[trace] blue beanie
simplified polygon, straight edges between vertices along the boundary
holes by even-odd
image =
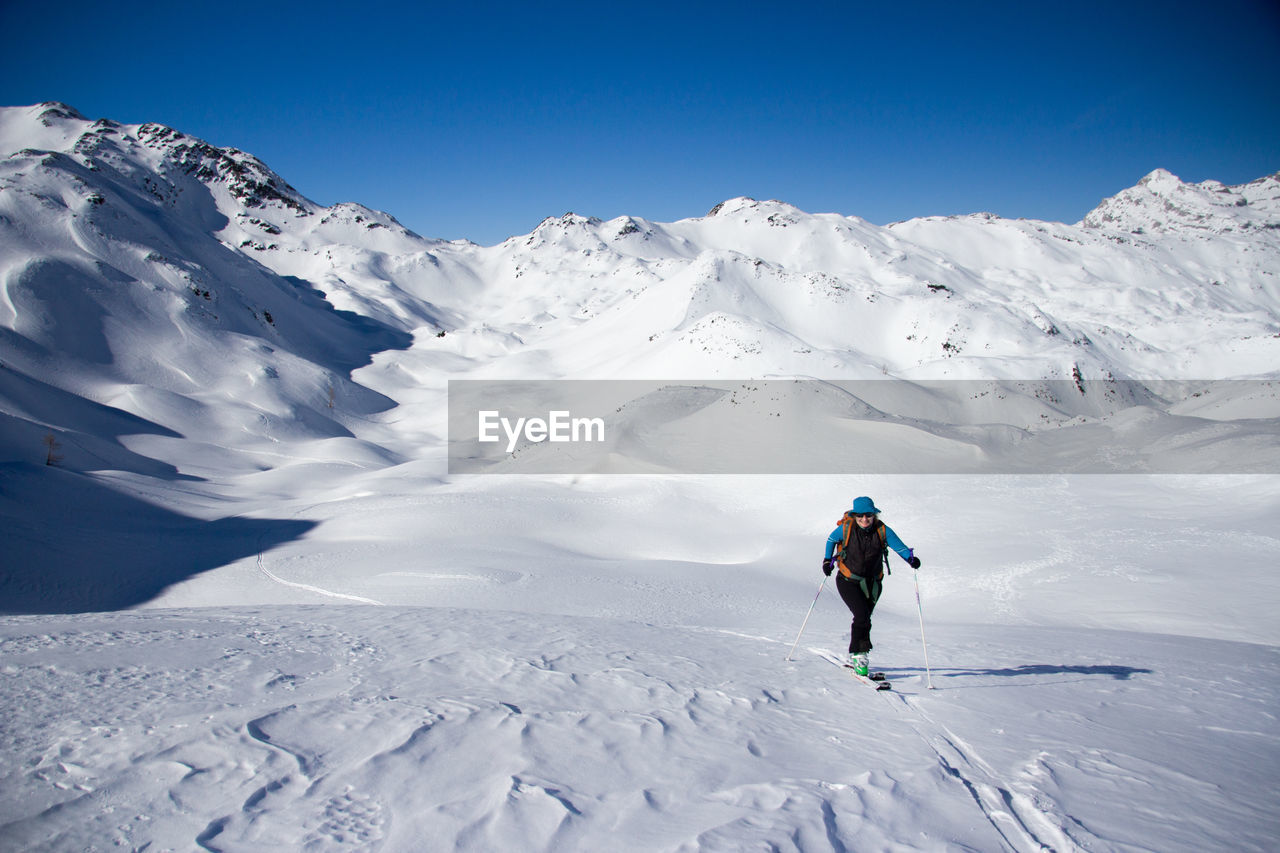
[[[860,496],[853,501],[852,512],[856,514],[874,513],[878,514],[882,511],[875,507],[873,500],[869,497],[865,496]]]

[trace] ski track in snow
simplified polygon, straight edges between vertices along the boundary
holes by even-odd
[[[283,586],[317,594],[329,598],[338,599],[357,603],[383,606],[382,602],[361,596],[327,590],[317,586],[283,579],[268,569],[264,563],[262,554],[260,551],[256,558],[256,563],[260,571],[272,581]]]
[[[325,589],[315,585],[286,580],[270,570],[265,564],[262,543],[260,538],[258,551],[255,558],[257,567],[261,573],[274,582],[286,587],[316,594],[329,598],[378,606],[383,606],[382,602],[367,597]],[[296,518],[314,510],[320,504],[316,504],[306,507],[294,513],[292,517]]]
[[[977,751],[945,726],[935,721],[909,697],[898,695],[900,703],[918,718],[907,721],[914,731],[935,753],[941,766],[965,788],[1006,845],[1016,853],[1028,851],[1056,851],[1060,853],[1096,849],[1097,839],[1090,837],[1085,847],[1078,844],[1066,833],[1067,819],[1051,811],[1052,807],[1040,797],[1032,786],[1024,784],[1026,790],[1016,791],[1001,781],[990,765],[981,758]]]
[[[1066,853],[1088,849],[1078,845],[1065,834],[1063,818],[1049,814],[1036,804],[1035,791],[1014,792],[996,776],[995,772],[972,747],[943,725],[930,718],[911,695],[896,689],[877,691],[916,734],[934,752],[941,767],[965,789],[1007,848],[1017,853],[1049,850]],[[807,650],[838,665],[843,665],[837,657],[818,647]]]

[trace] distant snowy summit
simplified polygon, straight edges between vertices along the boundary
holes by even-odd
[[[1200,233],[1221,234],[1259,229],[1280,229],[1280,172],[1237,186],[1229,186],[1213,180],[1195,184],[1185,183],[1167,170],[1157,169],[1146,176],[1135,186],[1107,199],[1083,218],[1081,224],[1086,228],[1122,231],[1138,235],[1149,233]]]
[[[279,203],[299,213],[307,213],[309,204],[297,191],[253,156],[235,148],[220,148],[157,123],[127,126],[105,118],[90,122],[75,109],[64,104],[51,102],[28,108],[8,108],[0,112],[0,137],[7,149],[24,136],[34,144],[8,155],[12,158],[39,158],[52,152],[68,154],[74,161],[95,171],[123,156],[141,154],[143,148],[159,153],[160,157],[143,157],[159,167],[156,171],[173,176],[188,175],[207,183],[220,182],[246,207],[260,207],[269,202]],[[176,187],[154,186],[153,194],[162,199],[162,189],[176,191]]]
[[[219,230],[226,241],[239,236],[239,246],[260,250],[272,248],[273,238],[286,230],[336,239],[381,229],[410,240],[421,240],[388,214],[349,202],[325,208],[309,200],[253,155],[235,148],[221,148],[161,124],[124,125],[109,119],[89,120],[67,104],[49,102],[30,107],[0,108],[0,155],[7,159],[4,179],[12,185],[15,174],[36,169],[60,169],[71,172],[83,186],[93,185],[94,191],[85,196],[94,204],[106,204],[114,195],[142,192],[172,215],[199,219],[212,211],[183,204],[193,181],[212,189],[221,213],[232,216]]]

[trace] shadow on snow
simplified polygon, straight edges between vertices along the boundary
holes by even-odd
[[[75,613],[124,609],[146,603],[170,585],[299,538],[315,527],[314,521],[234,518],[205,520],[183,515],[115,490],[88,476],[55,468],[18,463],[0,465],[0,527],[4,529],[5,547],[0,553],[0,613]]]
[[[998,668],[932,668],[932,677],[951,678],[960,678],[978,676],[1012,677],[1060,675],[1072,674],[1090,676],[1105,676],[1117,680],[1128,680],[1134,675],[1152,673],[1151,669],[1118,665],[1027,664],[1022,666]],[[898,673],[926,673],[923,667],[906,667],[887,670]]]

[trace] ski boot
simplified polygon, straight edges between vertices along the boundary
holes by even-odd
[[[848,659],[848,665],[851,666],[856,674],[862,676],[869,676],[869,655],[866,653],[850,653]]]

